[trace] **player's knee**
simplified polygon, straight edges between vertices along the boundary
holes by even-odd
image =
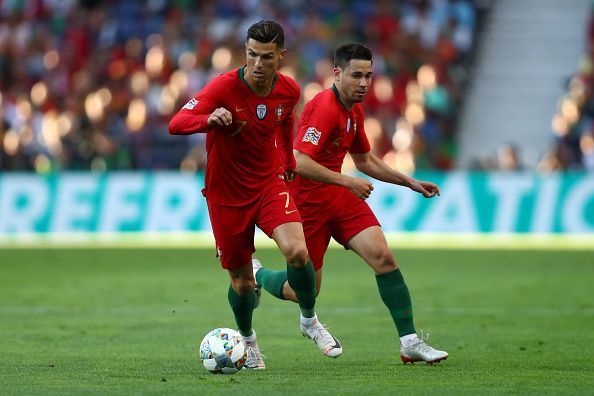
[[[308,257],[308,253],[305,244],[296,244],[287,249],[284,253],[287,263],[292,266],[299,268],[307,266]]]
[[[244,278],[242,277],[232,278],[232,286],[236,293],[240,295],[246,295],[251,293],[254,289],[254,280],[252,279]]]
[[[382,249],[377,251],[373,258],[374,263],[373,267],[378,274],[386,273],[394,271],[397,267],[395,259],[392,253],[389,249]]]

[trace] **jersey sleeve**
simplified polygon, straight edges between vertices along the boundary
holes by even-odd
[[[310,156],[314,156],[321,151],[329,137],[335,126],[336,115],[332,108],[316,103],[312,100],[305,107],[299,123],[294,144],[294,148]]]
[[[359,117],[358,117],[356,133],[355,137],[348,151],[351,153],[356,154],[366,153],[371,150],[369,142],[367,138],[366,133],[364,127],[364,116],[362,108],[359,112]]]
[[[222,93],[226,92],[226,88],[223,79],[219,77],[214,79],[210,82],[181,108],[177,114],[170,120],[169,127],[169,133],[175,135],[184,135],[203,132],[206,132],[209,127],[207,121],[211,113],[217,108],[221,106],[222,100]]]

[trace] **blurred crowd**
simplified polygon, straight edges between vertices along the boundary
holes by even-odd
[[[554,133],[554,140],[551,148],[547,151],[538,165],[538,169],[544,171],[574,170],[582,169],[594,172],[594,2],[590,12],[590,17],[587,29],[585,50],[579,63],[577,72],[568,79],[566,92],[558,101],[557,111],[552,118],[552,129]]]
[[[395,168],[408,172],[418,169],[451,169],[454,163],[456,123],[480,22],[489,5],[489,0],[336,0],[320,1],[268,0],[169,1],[161,0],[0,0],[0,170],[32,170],[41,173],[64,170],[181,169],[191,171],[203,169],[205,162],[204,134],[169,137],[167,127],[170,117],[212,77],[245,63],[244,44],[247,27],[261,19],[275,19],[284,26],[288,53],[280,71],[294,77],[302,88],[302,99],[297,111],[318,92],[332,84],[332,55],[334,47],[349,41],[361,42],[374,50],[374,79],[365,107],[367,118],[365,126],[374,152]]]

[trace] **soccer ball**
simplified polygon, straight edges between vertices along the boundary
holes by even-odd
[[[247,350],[239,332],[228,328],[218,328],[209,332],[203,339],[200,345],[199,357],[204,367],[209,371],[213,373],[233,374],[241,370],[247,359]]]

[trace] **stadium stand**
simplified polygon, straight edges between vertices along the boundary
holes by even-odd
[[[493,3],[481,33],[481,44],[475,56],[470,87],[466,91],[464,106],[460,114],[460,127],[458,131],[458,153],[455,161],[459,168],[485,170],[509,170],[530,169],[553,170],[581,168],[580,131],[569,131],[587,124],[587,118],[582,119],[585,123],[577,123],[582,106],[579,92],[590,90],[584,86],[582,77],[567,78],[574,71],[578,59],[584,48],[584,30],[590,14],[591,0],[576,0],[569,2],[561,2],[554,0],[501,0]],[[517,166],[510,168],[509,157],[505,152],[517,158]],[[551,145],[551,130],[555,130],[558,141]],[[587,136],[582,144],[589,148],[591,140]],[[581,66],[588,68],[587,54]]]
[[[63,170],[183,169],[191,171],[203,169],[205,162],[204,136],[197,134],[184,139],[170,137],[166,132],[169,117],[214,75],[240,65],[244,56],[242,44],[247,26],[261,18],[277,19],[285,26],[289,54],[282,71],[295,77],[302,88],[302,104],[332,82],[331,52],[336,45],[353,40],[362,42],[375,50],[374,82],[365,106],[367,114],[366,128],[375,152],[398,170],[433,169],[450,169],[454,166],[456,125],[480,23],[489,6],[487,0],[410,0],[398,2],[383,0],[371,2],[362,0],[319,2],[232,0],[214,2],[168,1],[31,0],[0,2],[0,170],[26,170],[41,173]]]
[[[552,119],[551,123],[554,134],[554,139],[550,149],[546,151],[538,166],[538,170],[546,172],[560,170],[583,169],[589,171],[594,171],[594,96],[592,90],[594,79],[594,4],[591,4],[589,18],[585,40],[585,50],[578,64],[577,71],[567,79],[566,93],[558,100],[557,110]]]

